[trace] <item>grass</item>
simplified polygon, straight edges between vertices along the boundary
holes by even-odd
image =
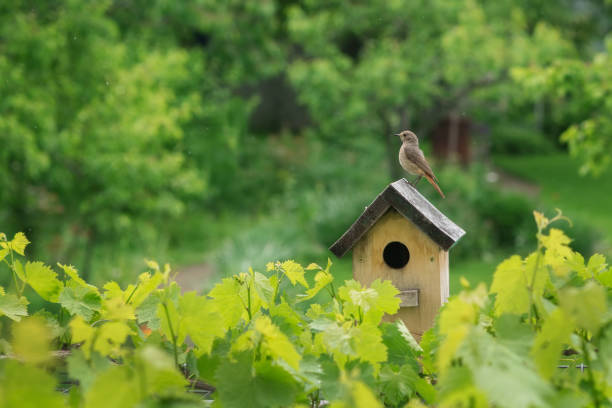
[[[540,199],[543,203],[552,207],[561,209],[565,214],[575,221],[584,220],[602,232],[608,242],[612,242],[612,167],[599,177],[581,176],[578,171],[579,163],[565,154],[560,153],[551,155],[516,156],[508,157],[496,157],[494,161],[501,168],[521,178],[538,184],[541,188]]]

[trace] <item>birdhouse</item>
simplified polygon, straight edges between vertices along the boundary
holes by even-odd
[[[400,310],[396,316],[402,319],[412,334],[420,338],[423,333],[432,326],[439,309],[449,296],[449,249],[466,233],[436,208],[411,185],[404,178],[391,184],[371,203],[354,223],[329,249],[340,258],[353,248],[353,278],[365,285],[370,285],[375,279],[390,280],[400,291]]]

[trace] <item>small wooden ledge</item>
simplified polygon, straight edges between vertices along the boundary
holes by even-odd
[[[419,304],[419,289],[409,289],[407,290],[401,290],[398,296],[401,300],[400,307],[417,307]]]

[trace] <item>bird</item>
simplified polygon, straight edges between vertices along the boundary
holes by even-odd
[[[394,135],[399,136],[402,142],[402,144],[399,150],[399,160],[401,167],[409,173],[414,174],[418,176],[416,180],[411,184],[415,187],[422,177],[425,177],[429,182],[438,192],[443,199],[445,196],[438,185],[438,181],[419,146],[418,136],[410,130],[405,130]]]

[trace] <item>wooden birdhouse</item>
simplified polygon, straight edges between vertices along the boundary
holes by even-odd
[[[390,280],[400,291],[400,310],[396,316],[402,319],[412,334],[420,338],[423,332],[432,326],[439,309],[449,296],[449,249],[466,233],[437,209],[411,185],[404,178],[391,184],[371,203],[354,223],[329,249],[340,258],[353,248],[353,273],[354,279],[365,285],[370,285],[375,279]]]

